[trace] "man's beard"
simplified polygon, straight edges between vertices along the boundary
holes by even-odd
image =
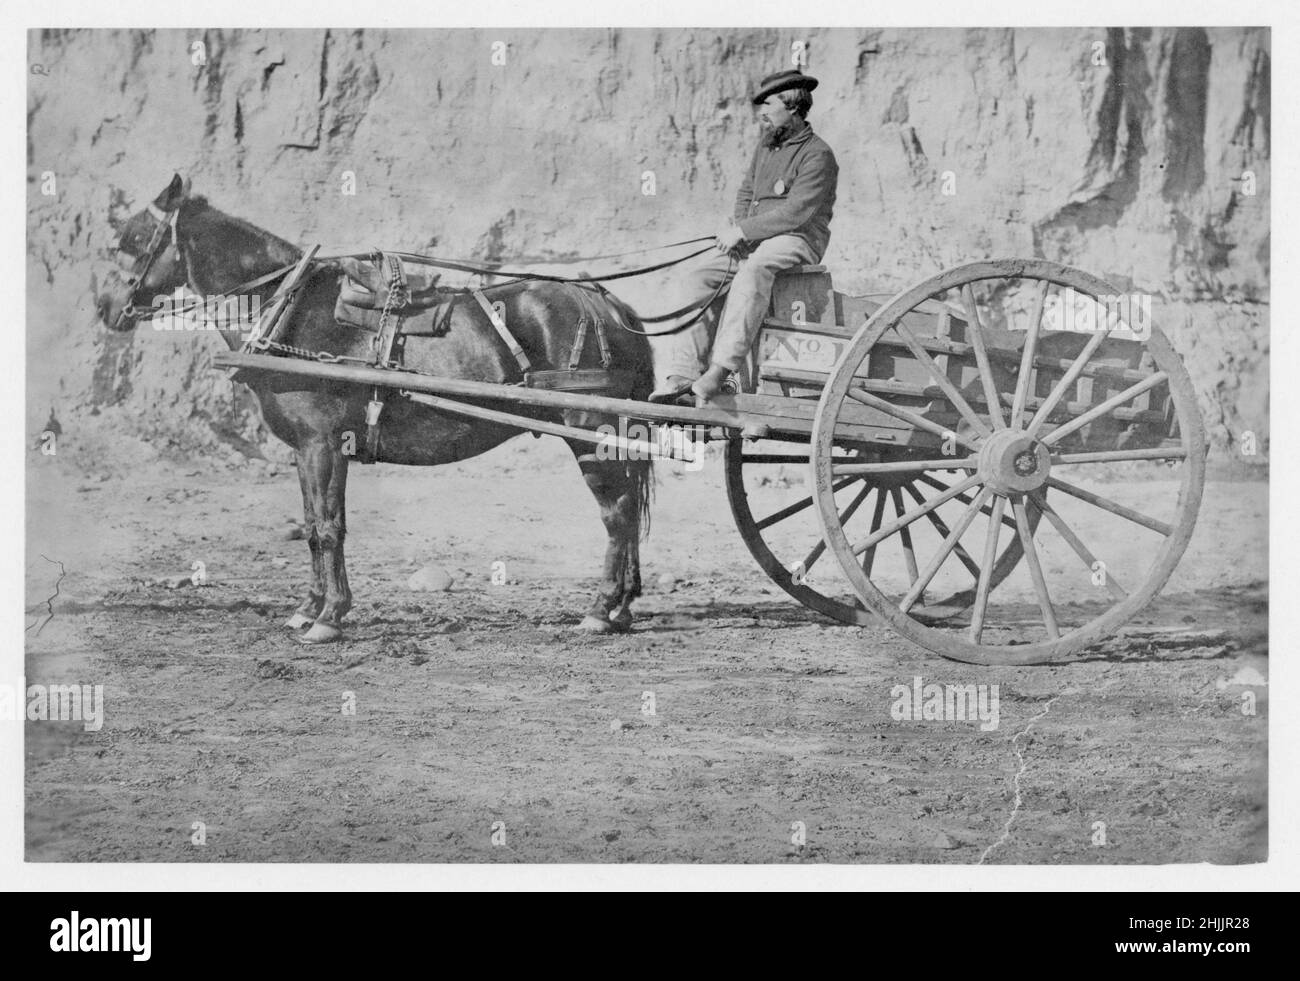
[[[776,148],[793,131],[794,125],[793,121],[778,127],[764,120],[760,123],[764,144],[770,148]]]

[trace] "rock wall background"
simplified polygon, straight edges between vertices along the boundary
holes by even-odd
[[[1189,363],[1220,458],[1235,459],[1243,433],[1255,433],[1267,461],[1270,135],[1270,41],[1267,29],[1098,29],[554,30],[39,31],[29,34],[30,59],[49,73],[28,76],[28,432],[39,432],[52,406],[65,432],[125,455],[284,452],[262,431],[254,404],[209,365],[218,336],[153,332],[114,336],[93,322],[91,267],[117,241],[113,223],[138,210],[179,171],[217,207],[330,254],[383,246],[464,258],[559,259],[645,247],[709,233],[727,213],[757,132],[747,97],[756,78],[790,64],[793,42],[804,42],[808,71],[821,79],[810,120],[841,160],[839,196],[826,265],[846,292],[890,292],[960,262],[998,255],[1040,256],[1078,266],[1126,288],[1159,294],[1155,317]],[[659,284],[647,281],[625,295],[655,311]],[[356,173],[356,195],[343,195],[343,171]],[[945,170],[956,178],[956,195],[940,193]],[[654,171],[655,195],[642,193],[646,170]],[[47,171],[56,177],[56,194],[41,193]]]

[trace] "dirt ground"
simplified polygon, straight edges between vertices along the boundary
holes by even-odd
[[[1267,857],[1267,483],[1211,481],[1191,549],[1162,595],[1116,639],[1062,666],[987,669],[943,660],[878,627],[844,627],[801,609],[761,575],[732,526],[717,461],[698,474],[661,464],[652,532],[642,551],[647,589],[632,634],[594,638],[573,631],[592,594],[605,532],[568,451],[555,440],[518,439],[479,459],[434,470],[352,467],[347,550],[355,604],[344,643],[307,649],[279,626],[306,592],[307,547],[282,535],[300,509],[296,476],[281,464],[105,464],[120,457],[65,438],[56,457],[30,456],[27,474],[27,684],[104,684],[107,712],[97,733],[76,722],[26,723],[26,838],[28,861],[1103,863],[1256,862]],[[1000,726],[894,720],[890,689],[920,676],[926,683],[999,684]],[[450,592],[411,592],[406,579],[430,563],[455,577]],[[202,560],[208,585],[170,589],[159,581],[187,575]],[[1160,493],[1160,485],[1131,484],[1126,501]]]

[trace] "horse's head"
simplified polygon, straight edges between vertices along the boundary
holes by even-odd
[[[151,314],[156,297],[169,295],[186,282],[185,266],[181,258],[177,230],[178,214],[188,195],[190,183],[175,174],[168,187],[144,209],[127,220],[117,245],[118,258],[125,274],[113,270],[94,288],[96,308],[101,322],[114,331],[130,331],[142,319]]]

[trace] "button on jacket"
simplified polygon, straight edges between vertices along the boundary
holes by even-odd
[[[805,124],[802,130],[787,138],[777,149],[760,142],[737,196],[734,217],[747,241],[754,243],[782,234],[793,234],[805,239],[821,259],[829,242],[829,226],[836,194],[838,166],[831,148]]]

